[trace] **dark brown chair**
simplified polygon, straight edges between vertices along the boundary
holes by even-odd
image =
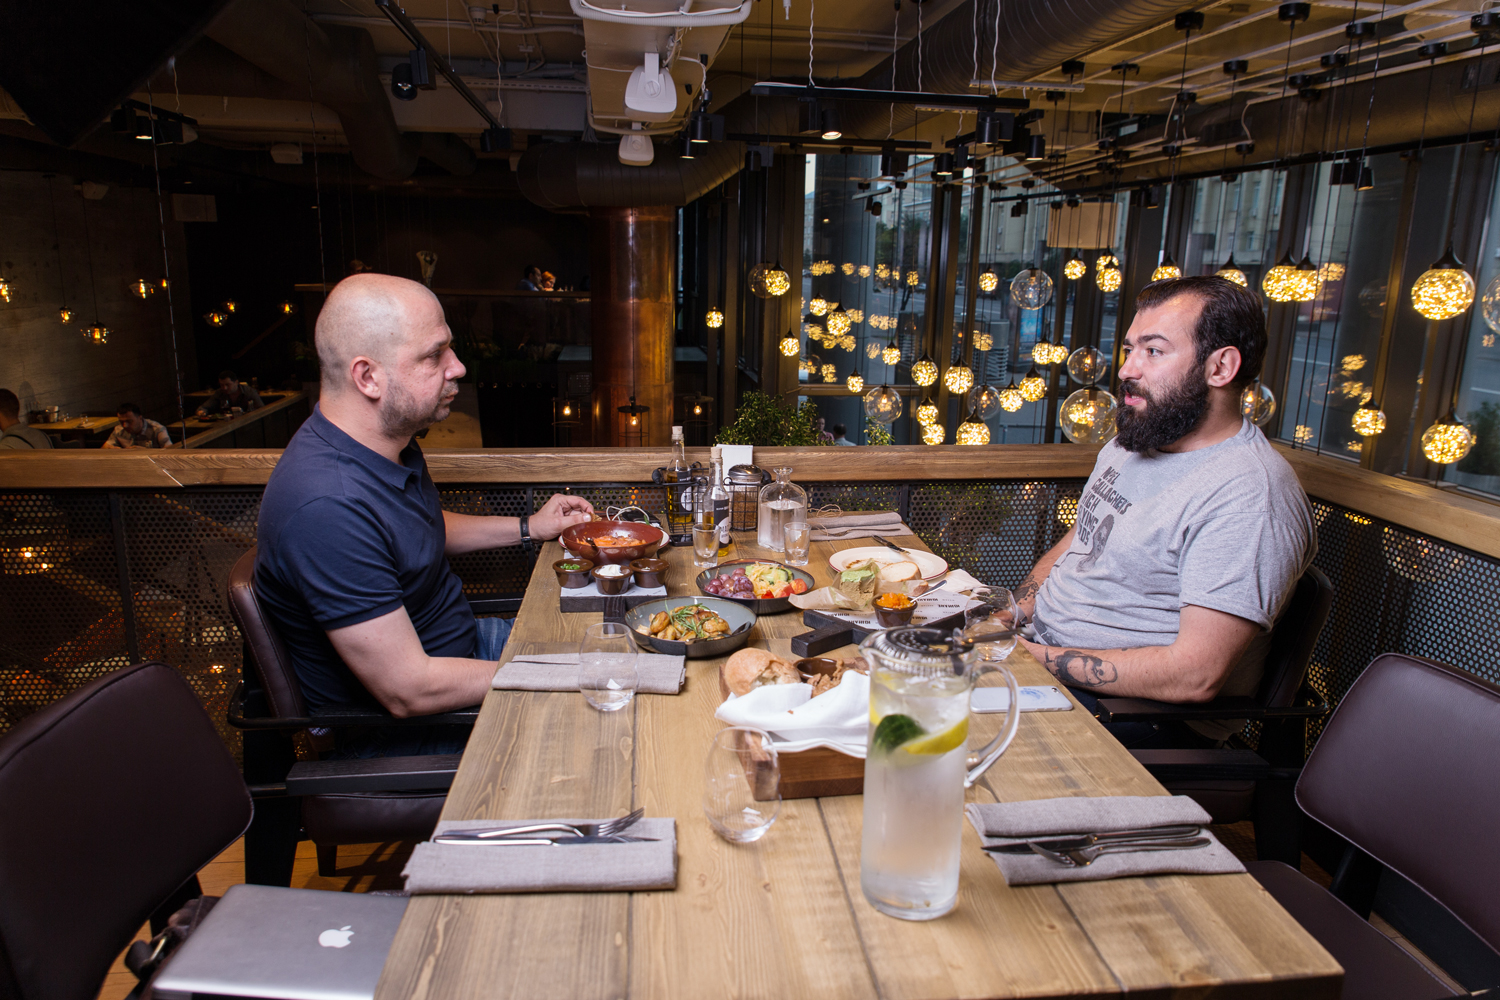
[[[1443,908],[1493,952],[1500,952],[1500,858],[1490,847],[1500,820],[1500,688],[1454,667],[1411,656],[1385,654],[1372,661],[1344,697],[1308,759],[1296,787],[1296,801],[1307,814],[1349,843],[1330,890],[1324,890],[1284,864],[1262,861],[1250,865],[1250,872],[1345,968],[1344,998],[1415,1000],[1458,995],[1368,922],[1375,877],[1383,867],[1404,877]]]
[[[327,708],[310,717],[287,650],[261,607],[253,586],[256,547],[252,547],[233,565],[228,582],[229,606],[245,640],[245,676],[231,706],[229,722],[245,731],[244,780],[257,794],[256,818],[246,836],[246,881],[260,884],[289,885],[297,841],[303,832],[317,847],[320,874],[334,874],[338,844],[427,839],[437,822],[460,755],[349,761],[299,761],[294,738],[299,731],[368,726],[452,724],[473,725],[478,708],[402,720],[366,706]],[[361,791],[348,791],[352,781]]]
[[[181,904],[201,893],[195,873],[237,839],[251,821],[252,805],[233,760],[189,685],[173,668],[153,662],[116,670],[21,721],[0,742],[0,997],[93,1000],[113,961],[149,917],[156,932]]]
[[[1204,704],[1177,705],[1132,698],[1101,698],[1100,721],[1169,721],[1245,719],[1260,723],[1260,735],[1254,750],[1240,742],[1221,750],[1136,750],[1132,754],[1174,794],[1190,795],[1212,815],[1215,823],[1231,823],[1253,817],[1259,858],[1284,861],[1295,866],[1300,862],[1300,815],[1293,800],[1295,782],[1305,755],[1307,720],[1328,714],[1328,703],[1305,683],[1314,646],[1328,618],[1335,591],[1325,573],[1311,566],[1300,579],[1282,615],[1273,628],[1260,687],[1254,697],[1223,697]]]

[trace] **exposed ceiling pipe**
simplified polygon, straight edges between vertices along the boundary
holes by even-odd
[[[415,171],[418,155],[425,156],[459,176],[473,172],[478,162],[472,150],[455,136],[443,139],[401,134],[379,76],[371,34],[362,28],[315,24],[288,0],[237,0],[209,26],[206,35],[281,82],[303,99],[313,99],[337,113],[355,164],[375,177],[403,180]]]
[[[523,194],[537,205],[553,210],[601,207],[681,206],[697,199],[741,170],[745,150],[739,142],[710,142],[692,159],[678,159],[659,147],[656,161],[644,167],[621,164],[616,144],[575,142],[569,143],[543,143],[530,147],[518,161],[517,178]]]

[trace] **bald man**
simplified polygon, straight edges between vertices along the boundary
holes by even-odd
[[[483,699],[511,624],[506,618],[475,619],[445,556],[557,537],[570,524],[589,520],[593,508],[582,499],[556,494],[530,518],[472,516],[443,511],[414,434],[447,416],[465,370],[452,350],[452,337],[439,302],[423,284],[391,276],[360,273],[335,286],[316,322],[316,344],[322,370],[320,402],[286,448],[266,487],[260,513],[255,589],[289,650],[311,713],[329,706],[376,702],[399,718],[422,716],[475,704]],[[466,727],[392,726],[387,729],[340,732],[334,757],[347,758],[459,752],[468,735]]]

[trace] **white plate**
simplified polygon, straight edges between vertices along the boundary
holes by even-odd
[[[927,551],[912,549],[901,554],[883,546],[867,546],[840,550],[830,557],[829,564],[837,572],[843,572],[851,563],[873,560],[883,566],[902,561],[911,561],[917,565],[922,579],[930,580],[941,576],[948,571],[948,563],[940,557]]]

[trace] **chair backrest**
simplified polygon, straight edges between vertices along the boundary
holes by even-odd
[[[246,664],[254,670],[263,687],[273,715],[280,717],[305,717],[307,713],[301,687],[285,645],[266,614],[254,590],[254,581],[257,547],[253,546],[236,561],[230,572],[228,583],[228,596],[231,612],[245,640],[251,663]]]
[[[19,722],[0,742],[0,996],[89,1000],[95,998],[113,961],[156,908],[246,830],[252,814],[251,801],[234,760],[187,682],[171,666],[152,661],[114,671]]]
[[[1454,667],[1415,657],[1387,653],[1375,658],[1343,697],[1308,760],[1297,784],[1297,801],[1304,811],[1382,864],[1408,879],[1456,916],[1491,947],[1500,950],[1500,857],[1491,847],[1500,818],[1500,688]]]
[[[1309,566],[1298,582],[1280,618],[1273,629],[1264,665],[1258,696],[1259,703],[1267,707],[1288,707],[1292,705],[1305,680],[1314,647],[1329,615],[1335,591],[1329,578],[1316,566]]]

